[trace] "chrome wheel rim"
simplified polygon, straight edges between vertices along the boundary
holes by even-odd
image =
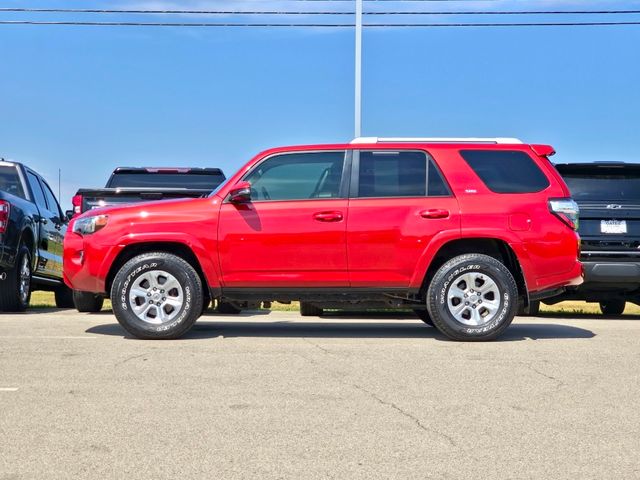
[[[498,313],[500,306],[501,291],[493,278],[486,274],[478,272],[469,272],[461,275],[451,282],[447,296],[447,305],[449,311],[456,321],[468,326],[484,326],[491,322]]]
[[[31,272],[30,267],[28,255],[24,255],[22,258],[19,271],[19,297],[22,303],[26,303],[28,299],[30,291]]]
[[[184,303],[184,294],[183,289],[176,277],[164,270],[152,270],[135,279],[129,293],[129,304],[134,314],[144,322],[157,325],[172,321],[180,312]]]

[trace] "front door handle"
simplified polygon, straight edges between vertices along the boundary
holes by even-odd
[[[313,215],[313,217],[316,221],[325,222],[338,222],[343,220],[343,216],[342,212],[338,211],[324,211],[322,212],[318,212]]]
[[[420,212],[420,217],[427,219],[439,219],[448,218],[450,214],[449,210],[443,209],[428,209]]]

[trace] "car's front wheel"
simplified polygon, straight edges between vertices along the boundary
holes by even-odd
[[[202,313],[204,299],[202,282],[197,272],[188,262],[177,256],[164,252],[153,252],[139,255],[126,262],[115,276],[111,291],[111,297],[114,313],[119,323],[130,333],[139,338],[146,339],[175,339],[185,334],[192,326]]]
[[[610,300],[608,301],[604,301],[599,303],[600,309],[604,315],[610,315],[615,316],[622,315],[624,311],[627,303],[623,300]]]
[[[431,318],[428,311],[425,309],[415,309],[414,312],[424,323],[432,327],[434,326],[433,320]]]
[[[518,304],[518,292],[516,283],[511,273],[504,264],[492,257],[482,254],[464,254],[451,259],[439,268],[430,284],[427,295],[428,309],[433,323],[440,331],[451,339],[463,341],[483,341],[495,339],[509,326],[517,312]]]
[[[306,316],[304,317],[313,316],[323,316],[323,309],[314,305],[314,304],[306,302],[300,302],[300,312],[301,316]]]

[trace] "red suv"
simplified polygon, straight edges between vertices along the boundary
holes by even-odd
[[[115,315],[125,329],[139,338],[178,338],[190,329],[211,299],[238,305],[248,302],[298,301],[315,308],[375,307],[412,309],[447,336],[456,340],[489,340],[498,337],[527,303],[561,293],[565,286],[581,284],[582,273],[576,229],[578,209],[565,184],[547,157],[555,153],[550,146],[525,144],[515,139],[403,139],[361,138],[347,144],[275,148],[259,154],[207,198],[164,201],[94,210],[73,219],[66,235],[64,253],[65,281],[75,290],[111,296]]]

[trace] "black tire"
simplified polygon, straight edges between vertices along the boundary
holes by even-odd
[[[439,268],[430,284],[427,295],[427,302],[429,313],[434,324],[442,333],[451,339],[461,341],[486,341],[495,339],[510,325],[518,309],[518,292],[516,283],[510,271],[498,259],[482,254],[465,254],[451,259]],[[461,305],[458,315],[462,319],[458,320],[450,310],[450,302],[448,296],[453,286],[457,286],[461,297],[464,289],[464,295],[469,295],[468,301],[454,296],[451,300],[451,309]],[[464,323],[468,317],[475,316],[477,311],[478,316],[491,316],[486,323],[475,325]],[[479,294],[475,289],[481,288],[489,280],[494,286],[491,291]],[[477,285],[468,286],[461,275],[472,274]],[[492,315],[486,305],[495,300],[497,305]]]
[[[13,312],[21,312],[27,310],[31,296],[31,279],[32,273],[31,254],[28,248],[20,244],[16,258],[15,266],[11,269],[3,272],[6,277],[0,284],[0,311]],[[25,276],[21,275],[24,267]]]
[[[73,295],[73,291],[68,287],[66,285],[62,285],[55,290],[54,294],[56,307],[66,309],[75,308]]]
[[[100,295],[90,292],[85,292],[73,290],[73,300],[75,307],[79,312],[86,313],[96,313],[101,311],[104,302],[104,298]]]
[[[242,310],[233,304],[229,302],[218,302],[216,309],[217,312],[221,314],[229,314],[231,315],[240,314]]]
[[[430,316],[428,310],[424,309],[415,309],[414,312],[424,323],[432,327],[434,327],[434,325],[433,321]]]
[[[604,301],[599,303],[600,308],[602,313],[605,315],[617,316],[622,315],[624,311],[627,303],[623,300],[610,300],[608,301]]]
[[[323,309],[316,306],[307,302],[300,302],[300,315],[304,317],[315,316],[319,316],[323,315]]]
[[[193,267],[182,258],[165,252],[151,252],[136,256],[123,265],[114,278],[111,293],[113,311],[119,323],[130,333],[140,339],[174,339],[184,335],[201,315],[203,309],[204,293],[201,279]],[[166,293],[162,287],[168,282],[172,282]],[[132,291],[134,287],[142,294],[136,296]],[[134,306],[141,309],[138,316],[133,310]],[[171,299],[177,306],[170,305]],[[167,315],[168,319],[162,319],[163,315]]]

